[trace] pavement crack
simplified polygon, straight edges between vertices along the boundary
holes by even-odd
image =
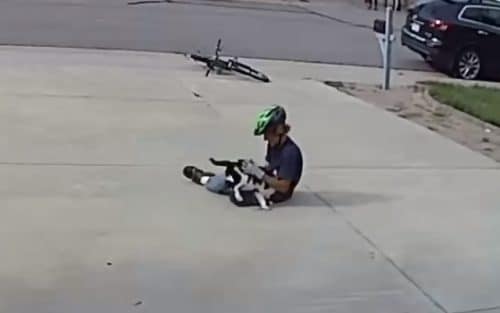
[[[313,191],[309,186],[305,185],[305,187],[304,188],[310,191],[313,195],[315,197],[322,203],[332,211],[335,213],[338,213],[338,211],[333,207],[329,201],[324,198],[319,194],[318,193]]]
[[[500,304],[499,306],[484,308],[475,309],[471,310],[463,311],[453,312],[456,313],[471,313],[482,312],[486,312],[500,309]]]
[[[378,166],[372,165],[363,166],[335,165],[333,166],[310,166],[309,168],[314,171],[329,170],[371,170],[376,171],[399,170],[403,171],[407,170],[412,171],[420,170],[425,171],[476,171],[480,170],[489,171],[496,171],[500,170],[500,165],[482,166]]]
[[[129,1],[128,5],[132,6],[136,5],[153,4],[158,4],[162,3],[186,5],[197,6],[201,6],[216,7],[234,9],[250,10],[263,11],[282,12],[286,13],[309,14],[309,13],[306,9],[299,6],[288,5],[278,4],[264,4],[261,2],[238,1],[218,0],[216,1],[210,0],[142,0],[135,1]]]
[[[20,166],[47,167],[124,167],[137,168],[160,167],[164,167],[168,165],[164,164],[148,164],[126,163],[83,163],[61,162],[16,162],[0,161],[0,166],[17,166],[22,167]]]
[[[307,8],[303,8],[306,12],[312,15],[314,15],[333,21],[343,24],[359,28],[370,29],[372,28],[368,25],[357,23],[339,18],[331,16],[330,15],[315,11]]]
[[[367,29],[372,30],[372,26],[360,23],[358,23],[351,21],[336,17],[323,13],[306,8],[300,7],[302,8],[308,13],[312,15],[315,15],[319,17],[323,18],[342,24],[350,26],[357,28]],[[394,31],[399,30],[398,28],[394,27]],[[297,6],[295,7],[299,7],[301,6]]]
[[[126,96],[124,97],[108,95],[101,95],[79,94],[60,94],[38,93],[5,93],[4,96],[12,97],[27,98],[41,98],[39,97],[48,98],[72,99],[95,100],[111,100],[125,102],[176,102],[180,100],[185,101],[184,99],[176,98],[147,97],[142,97]]]
[[[139,1],[131,1],[126,3],[131,6],[136,5],[153,4],[163,3],[167,3],[170,1],[168,0],[143,0]]]
[[[437,308],[444,313],[449,313],[441,304],[428,293],[407,273],[391,258],[374,242],[346,217],[342,213],[335,209],[334,205],[329,201],[316,192],[306,185],[305,188],[311,192],[314,196],[326,206],[334,213],[338,214],[347,224],[351,229],[363,239],[375,250],[398,272],[410,283],[418,290]],[[473,311],[469,312],[457,312],[460,313],[472,313]]]

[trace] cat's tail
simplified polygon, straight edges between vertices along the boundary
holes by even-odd
[[[213,158],[209,158],[209,159],[211,162],[213,164],[217,166],[226,166],[224,167],[232,166],[237,164],[237,162],[226,160],[217,160]]]

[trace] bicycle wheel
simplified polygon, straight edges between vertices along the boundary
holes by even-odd
[[[264,82],[270,82],[270,80],[268,76],[261,72],[247,65],[234,60],[233,59],[231,64],[232,70],[251,77]]]

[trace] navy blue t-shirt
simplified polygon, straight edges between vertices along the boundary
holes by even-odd
[[[267,169],[269,171],[276,176],[282,179],[291,180],[292,182],[292,187],[289,193],[283,194],[276,192],[275,200],[276,202],[287,199],[291,196],[296,186],[299,182],[301,178],[303,169],[303,159],[301,150],[297,144],[288,136],[283,145],[276,147],[267,146],[266,160],[268,164]]]

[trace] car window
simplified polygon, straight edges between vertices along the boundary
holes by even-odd
[[[489,10],[485,10],[484,22],[492,26],[499,27],[500,29],[500,9],[487,9]]]
[[[463,18],[471,20],[478,22],[484,22],[484,12],[485,10],[481,8],[474,7],[472,8],[468,8],[463,12],[462,17]]]
[[[496,27],[500,27],[500,9],[472,7],[469,7],[463,12],[462,17],[463,18],[477,22],[490,25]]]

